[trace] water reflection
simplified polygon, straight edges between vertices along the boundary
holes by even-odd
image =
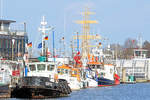
[[[122,84],[117,86],[109,87],[105,87],[93,88],[83,89],[79,91],[73,91],[70,96],[66,97],[57,98],[45,99],[42,100],[150,100],[150,92],[149,94],[150,88],[150,83],[140,83],[136,84]],[[13,98],[9,99],[4,99],[7,100],[29,100],[27,99],[18,99]],[[34,100],[33,98],[32,100]]]

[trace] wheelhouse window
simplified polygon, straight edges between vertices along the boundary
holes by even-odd
[[[61,69],[61,73],[64,74],[64,69]]]
[[[57,72],[60,73],[60,69],[57,69]]]
[[[95,65],[90,66],[93,68],[91,69],[95,69]]]
[[[66,69],[65,72],[65,74],[68,74],[68,69]]]
[[[112,74],[113,73],[113,69],[110,69],[110,73]]]
[[[97,65],[97,69],[100,69],[100,65]]]
[[[48,65],[47,68],[48,71],[53,71],[55,67],[54,65]]]
[[[36,71],[36,68],[34,64],[30,65],[29,64],[30,71]]]
[[[45,71],[45,64],[37,64],[37,67],[38,71]]]
[[[71,71],[73,72],[71,73],[76,75],[77,73],[77,71]]]

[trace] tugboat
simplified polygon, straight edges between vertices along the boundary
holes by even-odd
[[[26,76],[20,79],[20,80],[16,86],[12,93],[12,97],[19,98],[46,98],[55,97],[66,96],[71,93],[71,90],[69,86],[68,85],[67,81],[62,79],[58,79],[57,72],[57,64],[56,64],[53,62],[34,62],[32,63],[28,63],[27,66],[28,71]]]
[[[13,90],[11,94],[12,97],[19,98],[46,98],[55,97],[66,96],[70,94],[71,92],[71,90],[69,86],[68,85],[67,81],[64,79],[58,79],[57,68],[58,65],[55,60],[51,62],[46,61],[46,55],[45,42],[45,38],[46,30],[51,30],[51,28],[46,28],[47,22],[46,23],[45,18],[44,15],[41,24],[42,27],[38,29],[43,32],[42,33],[43,37],[42,38],[42,56],[40,57],[39,58],[40,61],[36,62],[32,62],[26,63],[25,72],[25,76],[21,78],[20,79],[16,86]]]

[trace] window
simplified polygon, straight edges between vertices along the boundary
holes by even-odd
[[[92,69],[95,69],[95,65],[92,65]]]
[[[100,65],[97,65],[97,69],[100,69]]]
[[[48,65],[47,68],[48,71],[53,71],[55,67],[54,65]]]
[[[29,65],[30,71],[36,71],[36,69],[35,65]]]
[[[64,74],[64,69],[61,69],[61,73]]]
[[[55,66],[53,65],[51,65],[51,71],[54,70]]]
[[[60,73],[60,69],[57,69],[57,72]]]
[[[72,74],[77,74],[77,71],[72,71]]]
[[[113,73],[113,69],[110,69],[110,73],[112,74]]]
[[[38,71],[45,71],[45,64],[37,64],[37,67]]]
[[[68,70],[66,68],[65,73],[66,74],[68,74]]]

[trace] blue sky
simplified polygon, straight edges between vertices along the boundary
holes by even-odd
[[[150,28],[150,0],[3,0],[3,15],[5,19],[10,19],[15,20],[18,22],[16,23],[26,22],[27,24],[27,30],[29,38],[29,41],[33,41],[35,42],[40,34],[38,31],[38,27],[40,26],[41,17],[45,14],[49,26],[54,26],[55,30],[56,38],[61,38],[59,37],[65,36],[66,42],[69,42],[72,38],[74,32],[81,32],[81,26],[77,24],[74,23],[75,20],[79,20],[82,19],[80,12],[84,11],[85,6],[91,7],[91,11],[94,11],[96,14],[92,16],[91,15],[91,19],[99,20],[99,24],[95,25],[92,25],[91,32],[94,32],[108,38],[110,43],[119,43],[123,44],[123,43],[127,38],[131,37],[136,39],[140,33],[142,35],[144,40],[146,40],[150,41],[150,34],[149,36]],[[65,23],[65,29],[64,26],[64,21]]]

